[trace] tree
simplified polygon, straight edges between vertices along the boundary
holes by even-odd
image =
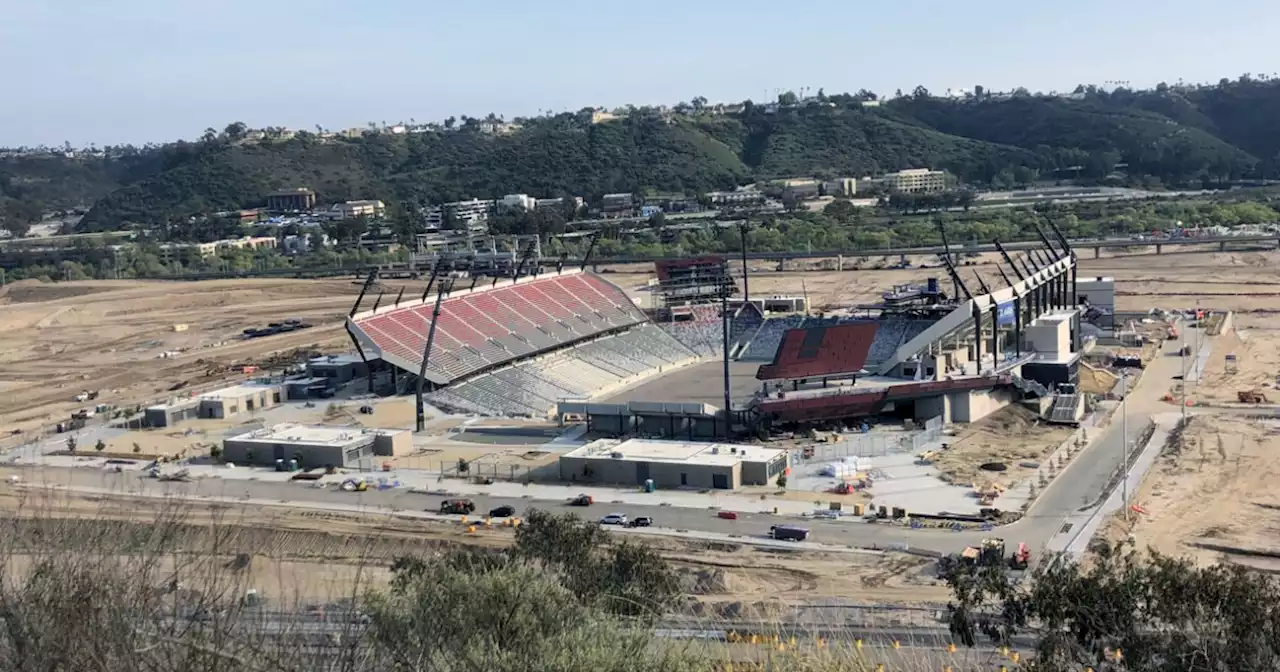
[[[980,634],[1003,644],[1022,633],[1035,634],[1037,670],[1112,669],[1109,652],[1121,650],[1128,670],[1178,671],[1195,669],[1246,670],[1276,669],[1280,664],[1280,581],[1239,565],[1223,564],[1198,568],[1191,561],[1109,547],[1100,550],[1098,560],[1086,568],[1063,557],[1039,565],[1023,583],[1013,583],[1004,567],[970,567],[958,564],[946,574],[954,595],[950,618],[953,635],[972,647]]]
[[[75,436],[69,436],[66,440],[66,447],[68,452],[74,454],[78,445]]]
[[[704,110],[708,102],[706,98],[702,96],[695,96],[690,102],[691,105],[695,112],[699,113]]]
[[[0,228],[8,231],[16,238],[25,237],[29,231],[33,223],[40,221],[44,209],[36,202],[24,199],[0,199]]]
[[[798,96],[792,91],[786,91],[778,95],[777,101],[779,105],[784,107],[793,106],[798,103]]]
[[[457,121],[456,117],[450,116],[444,120],[444,127],[449,130],[453,129]]]
[[[138,454],[142,452],[142,449],[139,443],[135,442],[132,445],[132,453]]]
[[[224,133],[229,140],[233,141],[237,141],[242,139],[246,136],[248,128],[244,122],[236,121],[226,126]]]
[[[912,97],[916,99],[926,99],[930,97],[930,92],[923,85],[919,85],[913,90]]]
[[[99,438],[95,445],[95,451],[100,453],[106,450],[107,446],[106,442],[103,439]]]

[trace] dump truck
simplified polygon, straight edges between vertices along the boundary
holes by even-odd
[[[1255,404],[1270,403],[1268,397],[1260,390],[1255,388],[1248,390],[1241,390],[1237,392],[1238,400],[1241,403]]]

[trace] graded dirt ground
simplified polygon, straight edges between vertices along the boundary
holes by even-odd
[[[167,392],[176,383],[186,381],[189,389],[235,377],[223,372],[205,373],[238,363],[260,364],[269,355],[304,349],[342,349],[347,337],[340,326],[360,288],[350,280],[222,280],[205,282],[93,281],[60,283],[18,282],[0,288],[0,365],[6,383],[0,398],[0,428],[25,430],[65,419],[72,411],[90,404],[73,400],[82,389],[102,391],[97,402],[126,407],[181,395],[184,391]],[[249,340],[241,339],[242,330],[293,317],[314,324],[312,329]],[[185,331],[174,331],[175,325],[186,325]],[[172,358],[161,358],[165,352],[176,353]]]
[[[1031,410],[1016,404],[1002,409],[975,423],[955,426],[955,434],[947,442],[948,448],[934,456],[933,463],[946,479],[955,484],[981,486],[996,484],[1007,487],[1030,476],[1039,467],[1038,463],[1061,445],[1075,431],[1071,427],[1047,423]],[[1000,463],[1006,467],[1003,471],[982,470],[981,466],[988,463]]]
[[[1131,511],[1129,524],[1120,515],[1111,521],[1106,536],[1112,541],[1131,540],[1137,549],[1150,548],[1167,555],[1191,558],[1204,564],[1225,561],[1280,573],[1280,546],[1275,540],[1280,524],[1280,496],[1274,485],[1280,473],[1280,424],[1270,420],[1251,419],[1241,414],[1193,415],[1182,449],[1176,444],[1166,448],[1134,498],[1138,510]]]
[[[473,533],[460,524],[414,520],[390,516],[255,508],[75,494],[6,486],[0,493],[0,523],[19,516],[36,522],[26,526],[27,536],[8,536],[0,549],[8,557],[77,550],[97,535],[137,535],[139,525],[158,526],[175,536],[177,545],[191,554],[217,560],[205,568],[243,588],[255,588],[267,599],[280,604],[328,602],[360,595],[368,588],[384,588],[391,577],[390,565],[398,556],[430,554],[452,545],[503,546],[512,543],[513,529],[504,526],[480,527]],[[779,613],[806,602],[837,599],[860,604],[936,604],[947,599],[947,589],[932,577],[924,559],[894,554],[884,556],[761,548],[748,545],[649,538],[643,540],[673,562],[689,595],[701,605],[696,612],[707,617],[747,618]],[[251,558],[248,567],[236,567],[235,558],[243,554]]]

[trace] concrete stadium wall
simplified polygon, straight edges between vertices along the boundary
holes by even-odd
[[[970,423],[975,422],[1013,403],[1013,392],[1006,387],[986,390],[974,390],[967,392],[957,392],[950,395],[951,418],[953,422],[962,423]]]

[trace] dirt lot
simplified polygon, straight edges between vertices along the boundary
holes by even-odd
[[[1040,419],[1034,412],[1019,405],[1011,405],[975,423],[956,427],[957,433],[948,443],[948,449],[939,453],[933,462],[945,478],[954,483],[983,485],[989,483],[997,483],[1006,487],[1026,478],[1035,472],[1035,467],[1023,467],[1021,463],[1037,463],[1061,445],[1075,431],[1067,426],[1050,424]],[[980,468],[983,463],[1004,463],[1006,471],[988,471]]]
[[[1280,475],[1280,424],[1267,420],[1250,420],[1241,415],[1195,416],[1187,433],[1185,450],[1166,450],[1134,499],[1143,512],[1134,514],[1131,526],[1125,526],[1121,520],[1113,520],[1107,534],[1114,541],[1131,535],[1138,548],[1150,548],[1175,556],[1187,556],[1205,563],[1227,561],[1280,572],[1280,547],[1275,540],[1280,524],[1280,495],[1273,486]]]
[[[124,406],[166,398],[170,385],[187,380],[192,387],[233,375],[205,376],[207,369],[238,363],[259,363],[265,356],[301,348],[341,348],[347,337],[340,326],[360,287],[347,280],[224,280],[205,282],[97,281],[44,284],[27,280],[0,287],[0,367],[5,373],[4,395],[0,395],[0,428],[27,429],[54,422],[87,404],[72,400],[82,390],[103,390],[97,402]],[[313,329],[246,341],[239,338],[243,329],[291,317],[315,324]],[[178,352],[175,358],[159,358],[163,352]],[[174,325],[187,325],[186,331],[174,331]]]
[[[342,513],[296,512],[281,508],[243,509],[227,505],[179,508],[154,500],[85,496],[6,488],[0,492],[0,519],[20,515],[40,520],[39,535],[28,539],[8,537],[4,548],[23,556],[28,545],[37,545],[39,552],[60,552],[85,547],[95,536],[139,535],[143,523],[179,535],[177,543],[194,557],[212,559],[205,569],[243,589],[256,588],[267,600],[280,604],[330,601],[360,595],[365,589],[386,586],[391,562],[401,555],[430,553],[451,544],[506,545],[512,540],[511,528],[495,527],[470,533],[461,525]],[[765,549],[743,545],[658,539],[646,540],[676,565],[688,593],[703,605],[696,610],[708,616],[744,618],[778,613],[806,600],[843,599],[858,603],[935,604],[947,600],[947,589],[933,580],[924,560],[903,555],[875,556]],[[249,566],[237,568],[236,555],[248,554]],[[168,562],[188,562],[177,556]]]

